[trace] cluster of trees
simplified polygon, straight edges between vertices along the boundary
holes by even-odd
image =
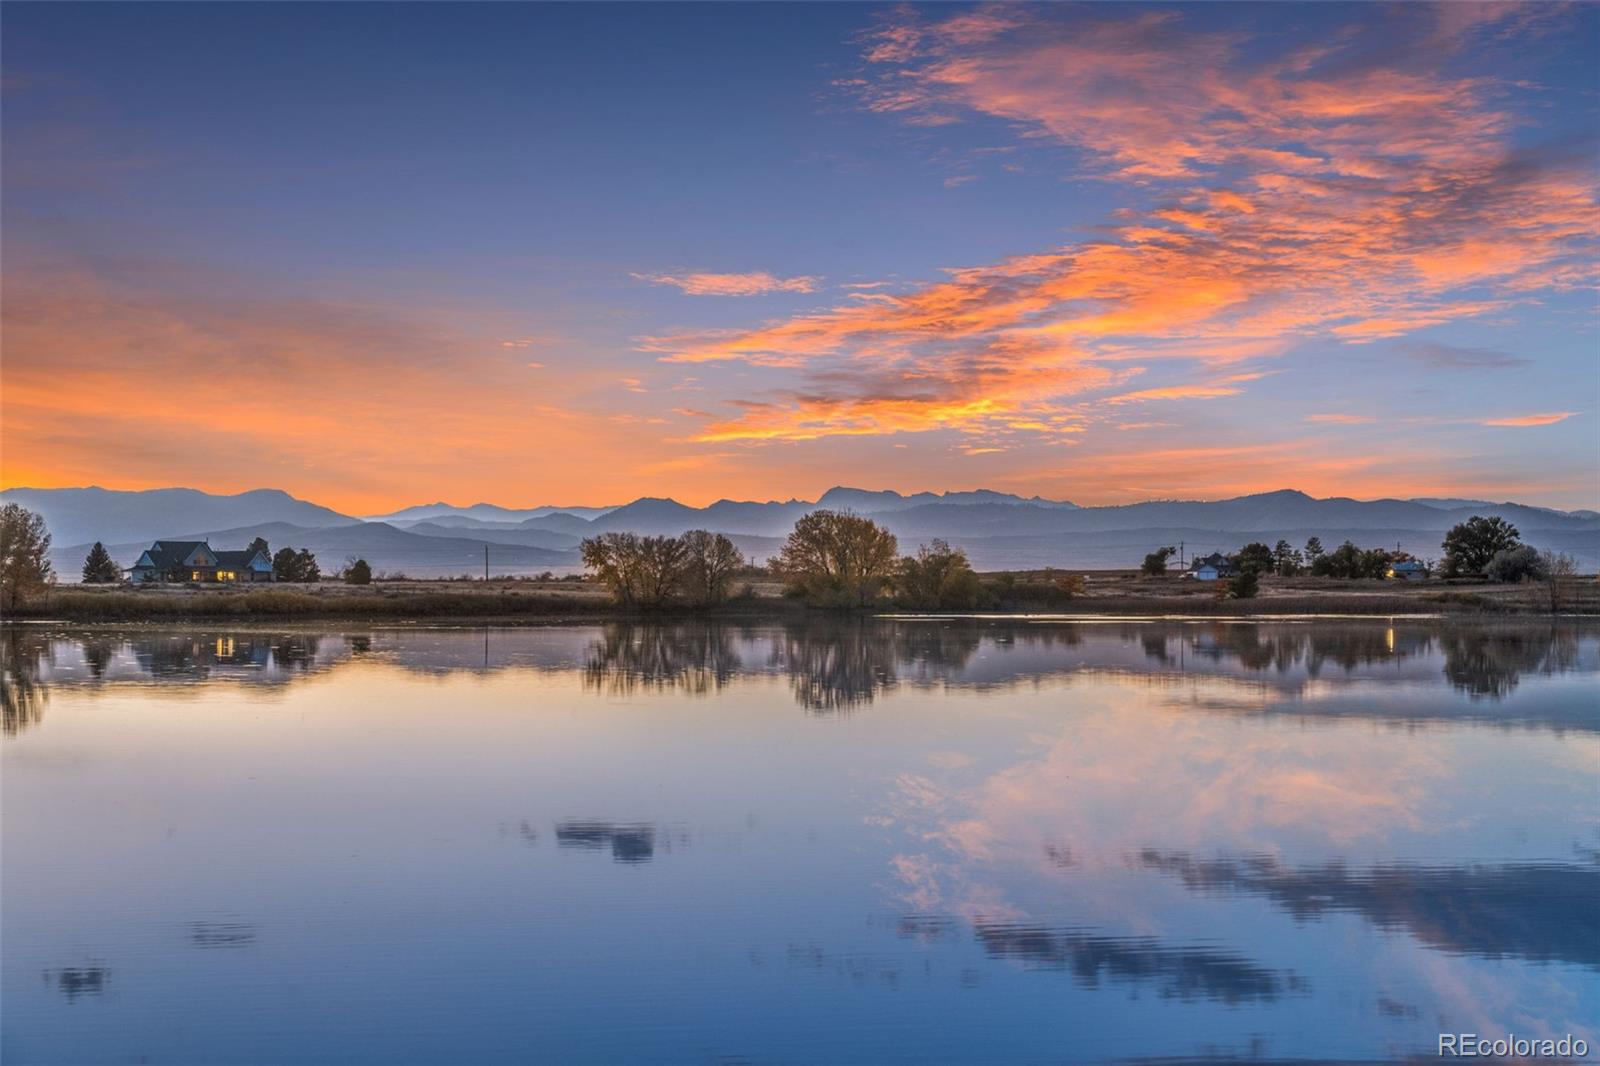
[[[989,606],[992,600],[963,550],[938,539],[919,547],[915,554],[900,557],[896,536],[869,518],[821,509],[799,519],[772,566],[784,581],[786,594],[799,597],[816,606],[861,609],[891,595],[896,605],[919,610],[969,610]]]
[[[972,610],[987,605],[990,598],[964,552],[936,538],[930,545],[920,546],[916,554],[899,559],[893,581],[894,597],[897,604],[911,609],[934,610]]]
[[[321,569],[315,557],[308,549],[296,550],[290,547],[283,547],[271,556],[275,579],[282,582],[315,583],[321,580]],[[258,538],[249,546],[252,551],[258,546],[266,551],[267,545],[264,539]]]
[[[678,537],[646,536],[621,532],[604,533],[582,541],[581,549],[584,563],[609,590],[618,602],[630,606],[655,608],[681,601],[704,607],[726,601],[732,580],[745,563],[737,548],[727,536],[694,529]]]

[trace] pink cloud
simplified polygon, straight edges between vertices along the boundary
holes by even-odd
[[[1486,426],[1507,427],[1535,427],[1555,424],[1575,416],[1578,412],[1557,412],[1553,413],[1542,413],[1483,420],[1481,424]]]
[[[692,273],[684,275],[650,274],[631,274],[634,278],[656,284],[673,286],[690,295],[717,296],[750,296],[781,292],[812,293],[819,287],[820,279],[812,276],[781,278],[763,271],[744,273]]]

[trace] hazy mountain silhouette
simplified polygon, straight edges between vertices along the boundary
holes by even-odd
[[[1424,558],[1438,558],[1443,532],[1474,514],[1498,515],[1516,524],[1529,544],[1573,553],[1586,570],[1600,565],[1600,517],[1591,512],[1444,498],[1359,500],[1339,497],[1319,499],[1291,489],[1213,501],[1165,500],[1097,508],[983,490],[909,495],[840,486],[814,500],[720,501],[696,508],[668,498],[644,497],[621,506],[517,509],[482,503],[461,507],[439,502],[401,509],[383,520],[361,520],[271,489],[220,497],[182,488],[123,493],[104,489],[14,489],[0,494],[43,514],[55,538],[55,561],[65,579],[75,575],[89,542],[101,539],[125,565],[155,538],[206,537],[219,547],[241,547],[257,534],[275,544],[309,548],[336,566],[347,554],[364,557],[377,569],[402,570],[420,577],[481,571],[484,546],[488,544],[494,573],[576,569],[580,538],[609,530],[671,536],[696,527],[730,534],[744,552],[761,560],[771,555],[799,517],[822,506],[871,516],[899,536],[906,551],[938,537],[963,546],[979,569],[1024,569],[1052,566],[1089,569],[1131,567],[1153,548],[1183,542],[1191,553],[1234,549],[1248,541],[1286,539],[1297,546],[1314,534],[1330,547],[1348,538],[1366,546],[1399,546]]]

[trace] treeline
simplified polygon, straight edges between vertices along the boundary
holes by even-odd
[[[628,607],[660,608],[679,603],[703,607],[727,602],[733,580],[745,567],[744,559],[728,536],[695,529],[680,536],[645,536],[621,532],[606,533],[581,541],[582,561],[609,590],[617,602]]]
[[[1576,561],[1561,552],[1541,551],[1522,543],[1517,527],[1499,517],[1474,516],[1450,529],[1441,544],[1444,559],[1439,563],[1422,559],[1402,550],[1360,547],[1349,539],[1329,552],[1318,537],[1312,536],[1299,550],[1281,538],[1273,547],[1257,541],[1223,557],[1239,572],[1290,577],[1301,575],[1347,579],[1383,579],[1397,563],[1416,562],[1427,573],[1437,572],[1447,577],[1478,576],[1503,583],[1576,575]],[[1169,545],[1143,557],[1141,572],[1152,575],[1166,574],[1168,561],[1179,552]]]
[[[937,540],[902,558],[894,535],[868,518],[820,509],[801,518],[766,572],[747,564],[727,536],[697,529],[678,537],[607,533],[582,541],[583,561],[621,605],[655,609],[672,605],[711,606],[727,601],[734,578],[744,573],[781,579],[786,595],[817,607],[858,609],[890,603],[914,609],[972,609],[991,605],[994,597],[985,589],[963,551]]]

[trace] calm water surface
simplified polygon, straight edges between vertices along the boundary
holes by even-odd
[[[1416,623],[1112,623],[913,620],[743,627],[616,625],[541,629],[6,631],[4,649],[3,1059],[7,1063],[1022,1063],[1231,1057],[1381,1060],[1434,1053],[1438,1032],[1600,1035],[1600,630],[1567,625],[1479,628]]]

